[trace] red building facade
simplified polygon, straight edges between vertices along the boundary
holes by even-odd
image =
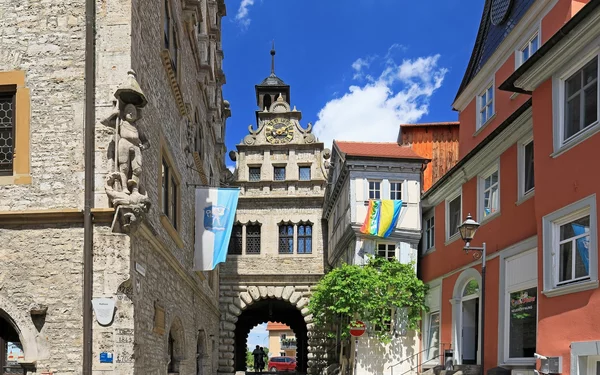
[[[423,228],[421,277],[432,287],[428,299],[430,311],[423,321],[423,368],[439,364],[442,348],[452,347],[454,364],[480,364],[484,352],[483,370],[502,367],[515,373],[533,373],[534,368],[544,373],[584,374],[600,372],[600,323],[596,317],[600,308],[600,292],[598,288],[597,197],[600,181],[593,165],[600,155],[598,73],[600,46],[600,1],[552,0],[487,0],[472,56],[453,106],[459,113],[459,162],[423,195]],[[466,253],[458,229],[469,213],[480,225],[471,246],[481,246],[485,241],[487,249],[486,302],[481,304],[482,290],[481,261]],[[536,360],[534,353],[558,360],[556,369],[545,370],[546,361]],[[480,342],[485,329],[485,342]]]

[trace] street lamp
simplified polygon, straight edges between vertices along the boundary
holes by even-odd
[[[462,239],[465,243],[465,247],[463,248],[467,254],[472,250],[476,252],[472,254],[474,259],[482,258],[482,267],[481,274],[482,278],[481,289],[481,359],[482,373],[485,374],[484,362],[485,356],[485,295],[486,287],[485,289],[486,277],[486,244],[484,241],[481,247],[474,247],[470,246],[470,243],[474,237],[476,232],[480,225],[479,223],[472,219],[470,212],[465,220],[458,228]]]

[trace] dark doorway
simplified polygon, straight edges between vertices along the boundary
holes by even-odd
[[[1,310],[0,313],[0,375],[9,374],[22,374],[24,369],[18,364],[19,356],[23,353],[18,332],[17,331],[9,319]]]
[[[269,321],[282,323],[288,325],[294,332],[296,336],[297,353],[296,357],[297,363],[297,371],[303,373],[307,373],[308,351],[308,337],[306,324],[302,315],[299,310],[288,302],[282,300],[272,299],[266,299],[254,303],[245,310],[240,315],[236,324],[235,335],[234,358],[236,371],[246,371],[246,363],[247,339],[250,330],[255,326]]]

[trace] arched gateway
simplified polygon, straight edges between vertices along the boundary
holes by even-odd
[[[236,371],[244,371],[246,364],[247,337],[251,329],[258,324],[265,323],[269,321],[282,323],[287,325],[296,333],[297,347],[297,371],[304,373],[308,372],[308,360],[312,357],[308,339],[313,327],[307,307],[309,292],[309,286],[241,286],[236,288],[226,287],[222,292],[222,300],[233,301],[226,304],[227,312],[222,318],[221,329],[221,362]]]
[[[307,306],[312,288],[324,274],[324,228],[322,221],[322,209],[326,184],[325,160],[329,157],[329,151],[314,137],[310,123],[305,128],[300,124],[301,112],[290,106],[290,87],[274,74],[274,49],[271,74],[256,87],[257,113],[257,127],[249,126],[249,133],[229,156],[237,163],[231,185],[240,187],[240,196],[227,261],[220,266],[220,302],[221,318],[219,348],[219,374],[229,374],[245,370],[248,332],[256,325],[265,322],[280,322],[289,326],[296,334],[297,371],[309,373],[314,368],[317,349],[309,341],[313,328]]]

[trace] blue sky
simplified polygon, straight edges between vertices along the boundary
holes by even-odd
[[[248,124],[255,124],[256,104],[254,86],[270,74],[270,57],[271,41],[275,40],[276,53],[275,73],[291,86],[291,104],[303,113],[302,126],[313,123],[315,134],[330,147],[332,139],[363,141],[396,141],[399,123],[415,122],[454,121],[458,113],[451,111],[451,105],[469,60],[484,4],[484,0],[226,0],[229,15],[223,19],[222,33],[224,56],[223,66],[227,79],[223,97],[231,102],[232,116],[227,122],[226,144],[229,151],[246,136]],[[264,327],[251,331],[249,345],[266,345]]]
[[[451,121],[457,119],[457,113],[451,110],[451,105],[469,60],[483,8],[483,0],[264,0],[226,0],[229,15],[223,19],[224,70],[227,78],[223,97],[231,102],[232,116],[227,122],[226,143],[229,151],[246,136],[248,124],[255,124],[256,105],[254,87],[270,73],[270,42],[274,40],[277,51],[275,73],[291,86],[291,102],[303,113],[302,125],[313,123],[316,135],[330,147],[331,139],[383,141],[396,141],[398,124],[405,122]]]

